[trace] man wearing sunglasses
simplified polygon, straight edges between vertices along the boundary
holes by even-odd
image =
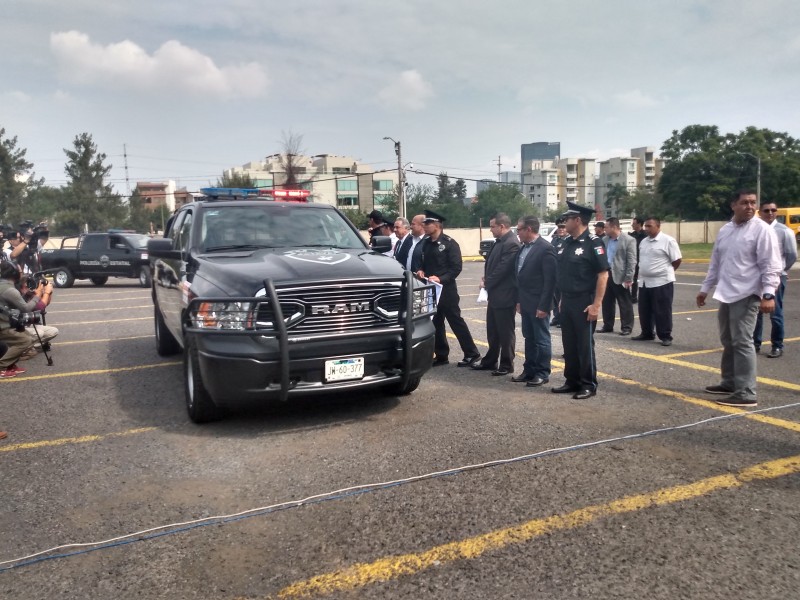
[[[770,314],[771,326],[771,348],[767,358],[777,358],[783,355],[784,338],[783,300],[787,279],[787,273],[797,259],[797,244],[793,232],[785,225],[777,220],[777,212],[778,208],[775,202],[769,201],[761,201],[759,211],[759,217],[773,229],[778,238],[779,246],[783,263],[783,269],[780,276],[780,283],[775,293],[775,311]],[[763,313],[758,312],[753,339],[756,353],[759,353],[762,341],[763,325]]]

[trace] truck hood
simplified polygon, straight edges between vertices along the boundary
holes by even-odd
[[[196,279],[201,278],[230,296],[251,296],[264,287],[263,280],[271,278],[277,287],[311,281],[318,283],[322,281],[336,282],[344,279],[395,280],[402,278],[404,269],[395,259],[368,250],[356,249],[303,248],[207,253],[196,256],[198,264]],[[199,294],[208,295],[212,293],[199,289]]]

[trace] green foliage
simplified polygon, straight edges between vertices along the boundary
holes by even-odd
[[[104,183],[112,167],[104,164],[107,155],[98,152],[90,134],[83,133],[76,136],[73,142],[73,148],[64,150],[68,160],[65,169],[68,181],[64,189],[60,208],[56,214],[56,221],[60,230],[75,233],[88,229],[90,231],[100,231],[124,224],[128,217],[127,207],[123,205],[121,197],[113,192],[112,186]]]
[[[535,211],[530,202],[519,190],[518,185],[505,185],[499,184],[488,187],[478,194],[476,203],[472,205],[471,211],[473,218],[471,226],[477,226],[480,219],[484,226],[488,225],[490,219],[498,212],[506,213],[514,224],[522,216],[532,215]]]
[[[649,216],[656,217],[662,220],[667,220],[668,215],[664,213],[664,206],[659,195],[652,190],[644,188],[639,188],[631,192],[623,189],[624,193],[619,199],[617,216],[621,218],[637,216],[645,218]]]
[[[145,207],[144,200],[137,189],[133,193],[129,199],[128,204],[128,218],[125,225],[126,228],[135,230],[140,233],[149,233],[153,215],[151,211]]]
[[[359,230],[364,230],[368,228],[369,219],[367,213],[362,212],[355,209],[339,209],[349,221]]]
[[[783,206],[800,205],[800,143],[785,133],[750,127],[737,134],[721,134],[716,126],[692,125],[674,133],[662,146],[661,155],[668,160],[657,188],[663,203],[662,213],[685,219],[717,219],[730,217],[729,200],[738,189],[757,187],[759,157],[761,162],[761,196]]]
[[[25,160],[26,149],[17,148],[18,141],[16,136],[9,138],[5,136],[5,129],[0,127],[0,222],[9,222],[15,224],[28,218],[26,214],[26,197],[29,190],[33,187],[42,183],[36,180],[32,172],[33,164]]]
[[[428,184],[409,184],[406,188],[405,194],[406,200],[406,213],[409,220],[414,216],[418,214],[423,214],[425,209],[431,209],[433,203],[436,198],[436,188]]]
[[[255,183],[248,174],[241,172],[236,172],[229,174],[224,172],[222,177],[217,180],[216,187],[227,188],[241,188],[250,189],[255,188]]]

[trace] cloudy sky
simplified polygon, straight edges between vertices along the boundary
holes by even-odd
[[[0,9],[0,126],[24,148],[38,175],[54,186],[64,182],[64,152],[77,134],[88,131],[113,167],[112,182],[121,193],[126,193],[123,146],[127,148],[129,181],[173,179],[193,190],[216,180],[224,170],[280,151],[283,131],[302,135],[305,153],[349,155],[383,169],[397,165],[393,147],[383,136],[402,141],[403,159],[419,169],[469,178],[492,177],[499,158],[504,171],[518,167],[520,143],[560,140],[563,156],[606,158],[628,153],[633,146],[660,146],[673,130],[697,123],[718,125],[723,132],[737,132],[752,124],[800,136],[800,4],[795,0],[668,0],[656,3],[645,0],[495,0],[406,0],[402,2],[327,0],[284,1],[220,0],[4,0]],[[414,176],[418,182],[435,183],[431,177]]]

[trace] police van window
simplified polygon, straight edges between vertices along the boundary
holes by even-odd
[[[178,214],[168,230],[168,234],[164,237],[168,237],[173,240],[173,248],[176,248],[176,243],[182,222],[185,216],[189,211],[185,211]]]
[[[184,252],[188,251],[188,247],[190,238],[190,234],[193,220],[191,211],[186,211],[186,214],[180,226],[177,238],[175,248]]]
[[[113,235],[110,236],[108,241],[109,245],[109,249],[127,249],[127,246],[120,236]]]

